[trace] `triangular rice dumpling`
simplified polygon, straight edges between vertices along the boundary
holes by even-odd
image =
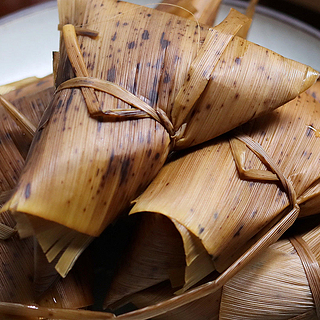
[[[320,104],[307,94],[303,94],[267,116],[256,119],[239,128],[238,134],[225,136],[178,156],[165,166],[143,194],[136,201],[131,213],[140,212],[161,213],[178,222],[199,238],[210,255],[217,270],[222,272],[248,248],[248,244],[257,239],[257,234],[269,224],[275,224],[281,215],[285,214],[290,205],[292,195],[296,198],[295,202],[300,205],[303,215],[318,213],[319,193],[319,172],[314,170],[319,160],[320,140],[315,128],[320,128],[320,119],[317,115],[320,111]],[[260,158],[242,142],[237,140],[244,136],[249,136],[253,145],[260,146],[272,161],[268,163]],[[279,172],[292,187],[291,196],[280,183]]]
[[[319,228],[319,216],[315,216],[310,220],[299,221],[298,226],[285,237],[269,247],[254,259],[236,275],[225,284],[219,291],[175,309],[167,311],[164,315],[153,318],[159,320],[178,320],[182,319],[191,320],[196,318],[207,319],[262,320],[268,319],[281,320],[293,319],[310,320],[317,320],[317,303],[318,299],[316,283],[309,278],[313,271],[319,270],[319,243],[320,239]],[[125,303],[131,303],[138,308],[143,308],[175,297],[169,283],[164,282],[158,285],[136,293],[126,299]],[[320,281],[319,276],[314,276],[313,280]],[[304,231],[298,230],[300,225]]]

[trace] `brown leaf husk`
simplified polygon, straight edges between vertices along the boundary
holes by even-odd
[[[14,210],[30,213],[65,225],[96,236],[128,205],[131,198],[138,194],[160,168],[167,156],[170,139],[164,128],[150,119],[115,122],[101,122],[89,117],[81,92],[77,89],[61,91],[55,95],[51,107],[56,108],[52,113],[51,119],[38,134],[39,142],[35,143],[22,179],[26,184],[24,188],[21,184],[21,192],[29,183],[28,178],[32,170],[31,197],[23,203],[30,208],[17,208]],[[126,56],[118,60],[120,65],[132,55],[132,62],[138,58],[134,55],[140,51],[127,49],[128,30],[133,30],[133,25],[139,23],[134,18],[140,13],[136,10],[130,13],[119,16],[119,20],[108,20],[118,14],[120,7],[127,12],[133,6],[114,2],[108,2],[108,7],[91,8],[87,13],[92,19],[92,28],[100,30],[99,39],[93,40],[87,37],[80,38],[88,67],[96,65],[89,70],[91,76],[122,81],[129,75],[126,70],[117,65],[117,60],[104,58],[94,61],[93,53],[100,46],[106,45],[104,39],[110,39],[116,31],[118,21],[120,25],[117,36],[124,40],[115,42],[116,48],[109,53],[116,57],[115,52],[120,49]],[[77,10],[73,16],[67,13],[72,2],[60,2],[61,23],[71,22],[75,25],[82,24],[81,8],[85,7],[88,2],[77,2]],[[63,67],[68,60],[62,43],[57,81],[61,82],[68,72]],[[105,108],[116,108],[118,99],[103,93],[97,93],[100,101],[104,101]],[[45,178],[38,175],[39,171],[32,164],[35,160],[38,168],[46,166]],[[74,197],[75,190],[71,188],[73,181],[83,188],[76,191],[81,197]],[[54,194],[59,193],[65,184],[68,190],[62,197]],[[94,158],[94,165],[90,164],[90,170],[82,165],[86,163],[91,163]],[[137,90],[146,83],[141,78]],[[142,173],[139,169],[143,163],[147,165]],[[50,199],[60,199],[61,201],[50,204]],[[136,74],[130,74],[131,82],[136,78]],[[49,197],[48,188],[55,190]],[[101,17],[92,18],[97,11]],[[60,117],[66,112],[71,117]],[[152,65],[156,63],[157,57],[153,57]],[[102,20],[100,26],[95,19]],[[56,158],[58,148],[60,157]],[[116,29],[110,30],[110,24]],[[67,208],[68,214],[58,214],[65,212]],[[72,176],[65,174],[72,171]],[[33,194],[37,200],[33,202]],[[69,161],[68,168],[64,165]],[[74,142],[68,139],[74,137]],[[42,205],[38,200],[43,199]],[[105,67],[100,65],[106,63]],[[125,73],[122,77],[121,72]]]
[[[272,173],[258,158],[245,148],[244,162],[247,172],[254,170],[263,177],[259,180],[258,174],[252,182],[248,174],[246,182],[238,174],[228,140],[219,139],[216,143],[205,146],[193,153],[189,152],[175,159],[161,170],[159,174],[146,191],[138,199],[131,213],[148,211],[164,214],[175,221],[179,221],[204,243],[211,244],[209,254],[216,253],[211,250],[218,242],[221,247],[220,256],[226,256],[214,259],[215,264],[221,272],[242,251],[241,246],[251,239],[258,231],[287,207],[289,203],[287,197],[275,182],[265,181],[268,173]],[[305,150],[318,150],[319,136],[306,125],[312,118],[315,128],[320,123],[317,114],[320,109],[320,104],[307,94],[303,94],[296,99],[274,112],[273,117],[258,119],[240,128],[245,132],[259,141],[274,158],[280,167],[293,184],[297,194],[298,202],[303,208],[301,215],[311,215],[318,212],[318,205],[314,205],[318,197],[317,190],[318,176],[313,172],[319,157],[316,153],[312,155]],[[131,285],[132,292],[137,289],[136,282],[124,284],[128,269],[124,268],[117,276],[122,279],[115,282],[122,287]],[[219,208],[225,208],[225,216],[216,226],[211,222],[217,219],[221,212]],[[145,242],[145,248],[154,259],[153,263],[157,266],[157,255],[152,255],[153,249]],[[208,227],[208,231],[217,230],[211,236],[203,235]],[[120,303],[136,301],[127,296]],[[141,280],[139,286],[148,285],[148,281]],[[252,197],[245,198],[247,188]],[[139,257],[136,251],[134,255],[136,261]],[[272,297],[268,303],[272,309]],[[145,263],[140,259],[140,264],[144,267]],[[260,307],[263,315],[267,312]],[[214,196],[221,194],[220,199]],[[171,317],[170,313],[163,318]],[[203,277],[207,274],[199,272]],[[197,303],[191,305],[201,307]],[[182,213],[179,217],[176,212]],[[179,195],[175,190],[181,191]],[[305,317],[310,316],[309,311]],[[309,184],[314,187],[309,189]],[[135,272],[133,267],[130,272]],[[165,295],[164,300],[169,296]],[[226,167],[226,171],[221,170]],[[237,295],[233,296],[238,299]]]
[[[8,93],[3,96],[7,101],[11,102],[20,113],[24,116],[35,126],[37,126],[45,110],[52,98],[54,90],[53,87],[53,80],[51,76],[49,76],[32,83],[31,84]],[[14,142],[15,145],[18,149],[23,158],[26,158],[31,142],[31,141],[19,127],[14,120],[10,118],[7,111],[1,106],[1,117],[3,134],[9,133],[10,137]]]
[[[319,262],[319,217],[315,217],[314,222],[303,232],[294,232],[272,245],[253,260],[242,270],[225,284],[221,290],[184,306],[170,311],[165,314],[153,319],[193,319],[197,316],[207,319],[238,319],[248,320],[253,319],[257,320],[268,319],[293,319],[310,320],[317,319],[316,304],[301,257],[297,252],[291,241],[293,236],[300,238],[311,252],[315,259]],[[151,304],[155,304],[173,297],[173,291],[166,282],[158,286],[137,293],[126,299],[132,303],[140,309]]]
[[[68,228],[96,236],[137,196],[152,179],[162,166],[172,146],[168,132],[152,119],[145,119],[117,122],[101,122],[87,116],[88,98],[83,92],[90,92],[96,103],[100,101],[102,109],[129,108],[121,100],[101,92],[95,92],[91,89],[80,89],[64,89],[56,93],[51,105],[41,123],[17,191],[7,206],[12,212],[25,212],[31,215],[57,222]],[[112,10],[108,10],[105,21],[97,27],[99,20],[93,13],[103,14],[103,10],[97,11],[91,3],[86,10],[83,2],[75,1],[79,10],[77,15],[71,6],[60,9],[62,23],[82,24],[85,17],[84,10],[95,21],[88,27],[99,30],[98,40],[79,35],[79,43],[88,73],[81,75],[105,79],[114,82],[141,97],[147,97],[148,104],[153,104],[155,109],[160,108],[172,115],[173,123],[178,128],[190,113],[176,117],[176,109],[170,110],[179,88],[189,77],[195,80],[193,72],[188,71],[198,65],[192,62],[198,52],[198,26],[184,19],[182,25],[190,28],[178,42],[178,46],[174,48],[174,32],[166,39],[168,25],[163,26],[163,33],[159,33],[159,29],[149,25],[151,19],[137,20],[142,11],[129,14],[132,5],[114,3]],[[268,110],[289,99],[312,83],[317,75],[314,71],[294,62],[289,62],[290,67],[294,68],[297,80],[283,96],[274,98],[253,114],[248,114],[239,121],[218,132],[209,133],[213,136],[222,133],[247,120]],[[65,49],[66,43],[62,41],[56,77],[57,85],[78,73],[68,52],[74,71],[70,66]],[[193,114],[184,136],[176,146],[181,148],[208,140],[208,136],[191,141],[189,133],[198,121],[196,115],[200,109],[194,108]],[[125,40],[142,38],[145,42],[155,34],[158,45],[158,55],[151,49],[152,57],[136,49],[138,43]],[[176,26],[175,34],[181,33],[181,19],[168,17],[144,9],[144,17],[152,14]],[[207,102],[206,98],[212,94],[209,90],[215,82],[216,76],[210,72],[205,76],[211,79],[200,99],[210,112],[214,109]],[[110,48],[108,58],[95,56],[98,46],[106,48],[103,38],[113,39],[114,47]],[[111,57],[124,51],[123,61],[128,61],[135,67],[126,69],[121,61]],[[237,50],[233,50],[228,60],[243,64]],[[81,250],[71,248],[74,260],[82,252],[85,240],[80,239]],[[196,43],[187,55],[179,43]],[[242,42],[231,33],[232,42],[251,47],[249,43]],[[148,64],[155,66],[144,78],[141,67],[145,69]],[[120,9],[125,12],[116,22],[111,20]],[[62,268],[61,274],[65,275],[71,267],[68,261]],[[57,251],[63,250],[68,241],[61,238],[62,244]],[[137,31],[133,27],[142,21],[144,26]],[[266,66],[269,79],[275,76]],[[207,33],[221,32],[204,29],[200,32]],[[90,169],[83,169],[83,163],[90,163]],[[167,94],[159,95],[163,87],[167,89]],[[179,62],[169,59],[174,53]],[[134,30],[135,34],[130,34],[128,24]],[[86,195],[75,199],[74,194]],[[97,144],[91,143],[94,136]],[[36,230],[38,239],[41,231]],[[67,176],[68,172],[78,173]],[[230,85],[225,91],[230,93]],[[67,185],[66,189],[62,189],[61,185]],[[186,40],[189,33],[191,40]],[[63,135],[66,130],[70,135]],[[214,52],[221,54],[217,48]],[[92,165],[94,157],[96,166]],[[234,48],[230,44],[227,49]],[[282,63],[284,59],[277,57]],[[239,72],[247,72],[240,68]],[[236,100],[240,96],[237,91]],[[261,101],[257,100],[258,108]],[[233,86],[238,88],[233,80]],[[60,156],[56,158],[57,151]]]
[[[39,78],[35,77],[30,77],[24,79],[0,86],[0,95],[6,95],[14,90],[16,95],[17,91],[22,89],[24,90],[31,85],[39,82]]]
[[[0,128],[1,148],[0,157],[1,161],[0,180],[1,181],[0,188],[1,195],[4,199],[9,196],[12,191],[15,187],[24,164],[24,160],[28,151],[31,142],[29,139],[9,115],[2,105],[0,105],[0,120],[2,124]],[[31,121],[35,126],[38,123],[43,113],[45,108],[49,103],[53,94],[52,81],[51,77],[46,77],[23,87],[21,87],[17,90],[11,91],[4,95],[3,98],[14,106],[17,110]]]
[[[5,241],[0,241],[0,253],[2,265],[1,272],[2,276],[0,277],[2,282],[0,293],[1,301],[32,304],[38,303],[43,306],[77,308],[87,306],[92,304],[92,297],[89,282],[89,277],[84,278],[79,275],[79,267],[67,278],[61,281],[56,281],[56,285],[44,294],[43,281],[44,272],[38,270],[36,272],[34,268],[43,267],[43,261],[39,264],[34,265],[34,247],[33,238],[21,239],[15,234]],[[1,158],[1,195],[8,193],[10,194],[14,188],[24,164],[24,157],[21,155],[26,153],[30,144],[20,129],[8,115],[6,111],[1,107],[0,112],[0,118],[1,124],[0,128],[1,140],[0,150]],[[50,76],[6,94],[3,96],[10,102],[29,119],[30,119],[36,124],[40,119],[45,108],[49,103],[53,94],[52,81],[52,77]],[[10,213],[6,212],[1,214],[1,223],[8,227],[15,229],[15,222]],[[38,294],[42,293],[40,301]],[[37,284],[34,283],[34,279],[37,279]],[[85,272],[83,267],[81,272]]]
[[[317,319],[314,303],[307,278],[301,260],[289,239],[285,238],[272,245],[264,252],[258,256],[248,265],[235,276],[219,291],[176,309],[170,310],[165,314],[151,319],[192,319],[196,318],[211,319],[242,319],[246,320],[257,319],[296,319],[310,320]],[[133,302],[138,308],[143,308],[151,304],[155,305],[173,297],[173,292],[165,282],[159,285],[133,295],[127,300]],[[307,244],[315,257],[319,262],[319,226],[298,234]],[[133,312],[117,317],[121,319],[144,319],[143,313]],[[81,313],[81,317],[85,319],[92,319],[92,313]],[[100,319],[108,319],[111,314],[97,314]],[[6,306],[0,305],[0,309],[4,310]],[[15,312],[19,310],[18,306],[14,306]],[[68,319],[73,319],[70,314]]]
[[[183,271],[185,267],[185,260],[182,240],[172,221],[161,215],[140,214],[139,223],[132,241],[117,269],[118,270],[112,281],[108,294],[105,300],[105,307],[109,307],[115,302],[138,291],[145,289],[168,279],[172,280],[173,286],[180,286],[183,281]],[[179,278],[182,272],[182,279]],[[113,310],[117,306],[112,306]]]
[[[17,190],[5,208],[15,212],[22,212],[62,224],[81,232],[96,236],[145,188],[162,166],[170,150],[171,142],[167,131],[152,119],[111,122],[101,122],[89,117],[84,99],[81,91],[95,93],[95,104],[100,102],[102,110],[121,108],[127,109],[128,105],[119,99],[105,93],[85,88],[80,89],[65,89],[56,93],[46,117],[42,121]],[[217,31],[198,26],[195,22],[150,9],[120,2],[88,2],[79,0],[59,2],[61,26],[67,23],[99,31],[99,37],[77,36],[89,77],[109,80],[132,92],[139,97],[146,97],[154,109],[160,108],[173,118],[173,126],[178,125],[175,119],[176,109],[170,109],[182,85],[188,77],[188,71],[206,34],[224,33],[221,25]],[[239,38],[235,37],[210,76],[210,80],[194,111],[195,115],[188,122],[184,137],[180,141],[179,147],[185,147],[208,139],[223,132],[292,98],[311,84],[318,74],[305,66],[285,59]],[[245,83],[249,85],[256,107],[252,107],[252,100],[247,103],[251,112],[240,111],[246,116],[236,123],[217,116],[216,108],[221,106],[220,99],[226,100],[223,92],[229,92],[229,102],[237,109],[247,95],[246,90],[242,91]],[[62,39],[56,80],[58,85],[74,75]],[[252,66],[252,56],[258,57],[255,70],[259,76],[248,82],[246,66],[247,57]],[[211,132],[208,127],[217,129],[213,117],[219,122],[231,125]],[[259,88],[267,81],[274,83],[263,91]],[[247,79],[235,85],[234,77],[241,79],[242,75]],[[196,142],[189,133],[197,127]],[[276,86],[280,95],[270,97],[270,89],[273,93]],[[229,67],[234,65],[237,71],[230,74]],[[233,115],[228,105],[224,114]],[[236,24],[241,25],[241,17],[237,16]],[[286,82],[286,89],[282,90],[281,82]],[[263,93],[259,100],[256,95],[257,91]],[[203,128],[202,137],[198,129],[199,125]],[[208,120],[202,123],[200,115]],[[208,108],[209,101],[216,103]],[[256,91],[251,88],[255,82]],[[284,76],[288,73],[290,81]],[[162,21],[155,24],[151,21]],[[295,75],[293,82],[291,74]],[[193,73],[189,74],[193,80]]]
[[[212,257],[216,269],[221,272],[227,268],[248,246],[248,241],[254,241],[253,237],[267,225],[276,223],[275,219],[289,207],[288,197],[278,183],[265,181],[265,174],[259,179],[252,180],[249,175],[245,180],[239,175],[228,139],[220,138],[200,148],[196,151],[187,153],[175,159],[165,166],[148,188],[137,200],[131,212],[150,212],[161,213],[178,222],[199,238],[206,249]],[[319,158],[315,150],[319,150],[320,139],[306,124],[312,122],[315,128],[320,125],[317,115],[320,109],[320,104],[307,94],[303,94],[296,99],[277,110],[271,116],[259,118],[242,127],[241,131],[260,144],[292,185],[297,197],[297,201],[301,206],[302,215],[318,213],[318,174],[314,172]],[[242,155],[246,170],[274,170],[264,163],[246,147]]]

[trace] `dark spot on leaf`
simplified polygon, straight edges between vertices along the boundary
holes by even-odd
[[[241,60],[238,56],[235,60],[235,63],[239,65],[241,64]]]
[[[147,136],[147,143],[150,144],[151,142],[151,132],[149,129]]]
[[[114,82],[116,77],[116,69],[114,66],[110,68],[107,72],[107,81]]]
[[[253,116],[252,114],[251,119],[253,119],[256,115],[257,111],[254,111]]]
[[[158,94],[156,90],[152,89],[151,89],[149,93],[148,99],[150,100],[151,104],[151,106],[155,105],[157,103],[158,99]]]
[[[102,127],[102,121],[97,121],[97,131],[100,132]]]
[[[164,40],[165,32],[163,32],[160,40],[160,44],[162,48],[162,49],[166,49],[170,44],[170,41],[166,40],[165,38]]]
[[[133,42],[128,43],[128,49],[133,49],[135,46],[135,41],[131,41]]]
[[[158,85],[158,78],[156,74],[154,77],[153,84],[153,88],[156,89]]]
[[[269,106],[271,103],[271,99],[268,99],[268,98],[264,100],[263,103],[265,106]]]
[[[165,70],[165,75],[163,81],[165,84],[169,83],[171,79],[169,73],[166,71]]]
[[[155,65],[153,66],[157,69],[161,69],[160,68],[162,69],[164,66],[164,62],[163,64],[162,58],[158,58]]]
[[[40,86],[46,82],[43,80],[39,82],[36,84],[37,87]]]
[[[134,80],[134,84],[132,89],[132,93],[135,94],[136,94],[137,90],[137,82],[138,81]]]
[[[117,37],[117,32],[115,32],[111,39],[113,41],[115,41]]]
[[[241,226],[240,227],[236,233],[235,233],[234,237],[236,237],[240,235],[240,232],[244,226],[243,225]]]
[[[73,88],[68,99],[67,100],[66,104],[66,108],[65,112],[67,112],[72,102],[73,98],[74,89]]]
[[[125,158],[122,163],[121,166],[120,181],[119,185],[121,185],[125,182],[128,175],[129,167],[131,162],[130,158]]]
[[[60,99],[57,104],[56,108],[59,110],[60,109],[62,104],[62,100]]]
[[[160,153],[156,153],[155,158],[155,160],[158,160],[160,156]]]
[[[174,63],[175,63],[180,60],[180,57],[177,55],[175,55],[174,59]]]
[[[142,35],[142,39],[144,40],[148,40],[149,38],[149,34],[148,30],[144,30],[143,34]]]
[[[32,184],[28,183],[25,189],[25,198],[28,199],[30,197],[31,193],[31,185]]]

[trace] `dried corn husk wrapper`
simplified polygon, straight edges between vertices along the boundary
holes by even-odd
[[[104,304],[106,308],[115,309],[123,303],[122,300],[134,293],[150,287],[169,279],[171,279],[171,283],[173,287],[180,287],[184,277],[183,274],[185,267],[185,256],[181,237],[174,224],[166,217],[162,215],[148,213],[138,215],[138,223],[130,245],[124,254],[113,278]]]
[[[290,198],[295,193],[296,202],[300,204],[303,215],[318,213],[318,173],[313,170],[317,166],[319,155],[314,151],[319,150],[320,140],[315,129],[320,125],[318,114],[320,106],[310,95],[302,94],[296,99],[275,111],[267,117],[259,118],[242,127],[238,136],[230,138],[223,137],[192,152],[179,156],[164,167],[147,189],[137,200],[131,212],[150,212],[163,214],[173,220],[182,236],[184,242],[185,250],[190,247],[186,255],[192,254],[194,248],[199,246],[194,240],[190,241],[190,234],[198,238],[212,258],[212,270],[223,272],[255,241],[282,217],[287,214],[290,207]],[[283,182],[283,176],[292,189],[291,196],[284,187],[279,186],[279,178]],[[192,280],[186,279],[185,289],[194,284]],[[201,264],[195,253],[192,262]],[[198,281],[208,274],[199,274]],[[269,164],[265,161],[270,156]]]
[[[317,78],[317,73],[310,68],[277,55],[233,35],[247,22],[246,18],[233,12],[227,21],[214,29],[200,28],[196,22],[150,9],[120,2],[104,1],[87,2],[79,1],[59,1],[60,25],[70,24],[86,30],[77,39],[79,45],[75,42],[71,26],[66,26],[61,44],[56,80],[59,85],[76,74],[78,81],[62,85],[56,94],[49,109],[40,126],[17,190],[5,208],[53,221],[91,236],[96,236],[145,188],[162,166],[172,146],[172,139],[164,126],[151,118],[126,121],[98,121],[104,115],[100,110],[121,110],[112,113],[116,119],[141,113],[124,102],[121,94],[112,95],[90,88],[90,81],[82,77],[98,78],[95,87],[106,80],[132,93],[141,101],[145,101],[165,119],[161,110],[166,113],[175,130],[182,134],[185,120],[192,113],[191,109],[203,90],[203,94],[193,110],[196,114],[188,122],[184,136],[176,146],[182,147],[201,142],[228,130],[253,117],[276,107],[307,88]],[[232,115],[231,104],[243,118],[237,116],[227,121],[215,111],[221,107],[219,97],[225,101],[225,114]],[[249,63],[256,66],[251,80],[245,67]],[[250,110],[237,110],[245,97]],[[220,123],[231,125],[227,127],[216,126],[213,118]],[[87,30],[98,31],[98,36],[92,38],[85,35],[97,35]],[[246,83],[250,89],[250,98],[244,89]],[[197,136],[188,134],[197,127]],[[253,56],[258,58],[257,63],[252,63]],[[229,73],[233,65],[236,72]],[[202,122],[199,117],[204,117],[207,122]],[[257,92],[262,93],[261,97],[257,99]],[[254,82],[256,90],[251,90]],[[269,92],[279,92],[275,95]]]
[[[1,272],[0,301],[40,305],[50,307],[78,308],[87,306],[92,304],[92,297],[90,279],[87,274],[84,278],[80,273],[89,273],[83,258],[66,279],[57,281],[57,272],[48,263],[42,251],[37,250],[37,245],[32,238],[24,239],[19,239],[15,229],[15,222],[10,213],[6,212],[1,215],[0,225],[1,239],[7,238],[2,230],[8,231],[7,240],[0,242]],[[1,194],[3,198],[10,194],[14,188],[24,164],[24,154],[30,144],[22,129],[9,117],[7,112],[1,105],[0,114],[1,124],[0,128],[1,140],[0,150],[1,160],[0,164]],[[45,108],[50,102],[53,94],[52,77],[48,77],[37,81],[6,94],[2,97],[7,103],[11,103],[21,115],[27,119],[31,119],[32,123],[36,125],[40,120]],[[54,286],[43,295],[43,291],[48,289],[47,280],[50,286],[55,279]],[[49,272],[53,269],[53,279]]]
[[[0,103],[6,110],[2,109],[1,114],[1,118],[4,132],[9,133],[24,159],[26,158],[34,133],[46,107],[47,107],[52,98],[54,90],[53,87],[53,80],[52,76],[48,76],[41,79],[34,79],[29,85],[22,86],[25,82],[20,83],[21,88],[9,92],[3,96],[0,96]],[[8,110],[10,102],[16,110],[12,108]]]
[[[105,301],[105,307],[116,312],[118,308],[128,303],[133,302],[131,299],[133,294],[144,290],[150,287],[154,287],[158,288],[158,283],[162,288],[162,282],[170,279],[170,294],[168,298],[172,297],[172,294],[184,285],[185,277],[190,278],[195,274],[200,273],[208,273],[212,264],[210,257],[203,247],[199,253],[198,260],[200,257],[202,263],[196,266],[201,269],[196,271],[186,265],[186,261],[185,252],[181,236],[172,221],[163,215],[148,213],[142,213],[138,215],[140,220],[136,232],[128,249],[119,265],[117,272],[113,278],[107,295]]]
[[[236,275],[225,284],[221,290],[191,303],[185,305],[153,319],[192,319],[196,317],[200,319],[237,319],[246,320],[253,319],[258,320],[266,319],[287,320],[291,319],[312,320],[318,319],[319,315],[319,247],[319,216],[313,218],[313,222],[302,232],[294,232],[269,247],[255,258]],[[165,282],[137,293],[127,298],[126,302],[130,302],[139,308],[158,303],[173,297],[173,291],[169,283]],[[305,225],[305,221],[300,221],[298,225]]]
[[[42,93],[41,92],[51,88],[53,89],[54,84],[52,75],[49,75],[42,78],[33,77],[29,78],[23,79],[19,81],[5,85],[0,87],[0,91],[4,98],[12,102],[13,101],[20,98],[29,96]],[[2,88],[8,88],[6,87],[10,88],[5,90]]]
[[[35,127],[40,120],[45,108],[51,100],[53,92],[52,85],[52,80],[45,78],[34,83],[30,84],[8,93],[0,97],[0,114],[1,128],[0,126],[1,150],[0,156],[1,162],[0,178],[1,182],[0,187],[1,205],[5,199],[5,195],[15,187],[24,164],[24,160],[28,151],[31,142],[25,131],[19,127],[14,119],[9,115],[7,111],[2,105],[3,101],[11,105],[16,109],[16,113],[20,113],[21,117],[27,120]]]
[[[13,91],[15,91],[15,94],[17,94],[17,91],[20,89],[30,88],[30,85],[36,83],[38,83],[39,79],[40,78],[34,77],[31,77],[27,78],[13,82],[8,84],[2,85],[0,87],[0,94],[3,95],[7,94]]]

